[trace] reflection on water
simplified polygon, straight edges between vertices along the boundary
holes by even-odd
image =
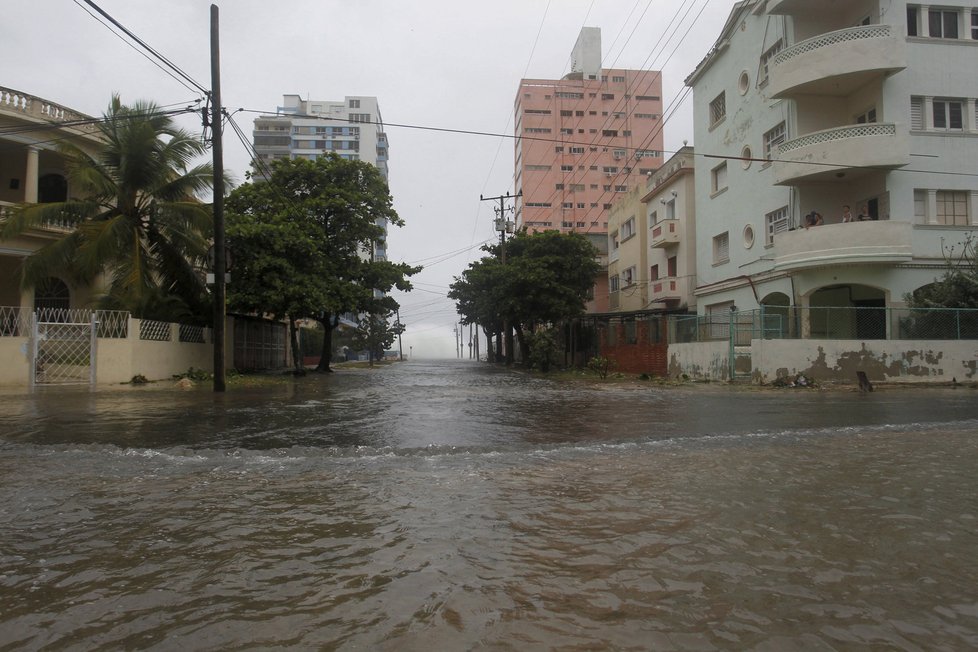
[[[480,365],[409,363],[374,371],[345,372],[283,388],[234,391],[225,396],[153,390],[3,397],[0,444],[0,649],[77,648],[223,649],[280,646],[308,649],[649,649],[736,650],[973,649],[978,647],[978,501],[978,409],[969,390],[896,390],[873,393],[568,386]]]

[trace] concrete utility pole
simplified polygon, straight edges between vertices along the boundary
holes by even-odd
[[[506,264],[506,255],[505,238],[507,232],[512,234],[515,229],[515,223],[507,219],[507,212],[514,213],[516,206],[506,207],[506,200],[512,199],[514,200],[522,196],[522,191],[512,197],[508,191],[503,195],[492,197],[484,197],[480,195],[480,201],[499,201],[499,206],[494,209],[496,214],[495,229],[500,233],[500,258],[502,266]],[[505,352],[505,360],[507,365],[511,365],[514,361],[513,350],[513,335],[507,318],[503,319],[503,330],[506,345],[502,346],[502,337],[497,333],[497,348],[496,355],[498,360],[500,345]]]
[[[211,5],[211,75],[212,79],[211,100],[211,113],[213,172],[214,270],[213,379],[213,392],[222,392],[226,391],[225,330],[226,302],[226,288],[225,283],[226,261],[223,204],[224,187],[223,166],[222,117],[220,73],[219,30],[219,9],[217,5]]]

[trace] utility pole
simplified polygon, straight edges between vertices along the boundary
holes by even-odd
[[[405,329],[404,325],[401,323],[399,315],[399,308],[396,312],[396,332],[398,337],[399,353],[399,360],[404,362],[402,339],[402,334]]]
[[[459,328],[456,323],[453,327],[454,338],[456,346],[456,357],[458,358],[460,357],[459,340]]]
[[[515,223],[507,219],[507,212],[515,213],[515,206],[506,207],[506,200],[522,197],[522,191],[513,196],[507,191],[505,195],[494,197],[484,197],[480,195],[480,201],[499,201],[499,206],[494,209],[496,214],[495,227],[500,236],[500,260],[502,265],[506,266],[506,253],[505,240],[507,232],[513,234],[515,227]],[[513,337],[507,317],[503,318],[503,331],[505,339],[505,346],[502,346],[502,339],[497,332],[497,350],[496,355],[498,361],[500,346],[505,350],[505,360],[507,365],[511,365],[514,361],[513,350]]]
[[[213,392],[222,392],[226,391],[225,332],[226,304],[226,289],[225,282],[226,260],[223,204],[224,186],[223,167],[222,114],[220,72],[219,29],[219,7],[212,4],[210,8],[211,26],[211,115],[213,170],[214,273],[213,376]]]

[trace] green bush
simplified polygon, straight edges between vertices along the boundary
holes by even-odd
[[[597,374],[601,379],[606,379],[610,371],[611,371],[615,368],[616,364],[614,360],[600,356],[595,356],[588,362],[587,366],[588,370]]]

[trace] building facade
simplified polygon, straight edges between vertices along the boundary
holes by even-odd
[[[701,314],[723,314],[737,309],[829,306],[879,309],[904,306],[906,295],[934,281],[943,272],[948,248],[969,238],[978,222],[978,177],[972,173],[978,150],[978,77],[960,72],[971,69],[978,42],[978,9],[954,0],[934,7],[895,0],[745,0],[736,4],[715,46],[686,81],[694,92],[696,163],[697,295]],[[886,338],[885,317],[855,324],[851,337]]]
[[[562,79],[521,79],[515,103],[515,186],[517,194],[516,224],[531,231],[554,230],[607,234],[609,212],[614,201],[645,180],[647,175],[662,164],[662,125],[661,74],[657,71],[602,69],[600,29],[584,27],[573,50],[571,72]]]
[[[389,179],[388,158],[388,142],[377,98],[368,96],[348,96],[342,101],[317,101],[303,100],[297,95],[283,95],[283,104],[275,115],[262,115],[254,121],[253,143],[259,166],[281,158],[291,159],[302,158],[312,160],[331,152],[349,160],[361,160],[376,166],[385,180]],[[387,254],[384,243],[378,242],[373,253],[376,260],[386,260]],[[377,224],[387,230],[386,221],[381,219]]]
[[[24,204],[63,202],[73,195],[67,171],[67,161],[58,146],[67,141],[94,156],[102,144],[93,118],[45,99],[15,90],[0,87],[0,224],[14,207]],[[68,224],[49,221],[39,228],[29,230],[18,236],[0,242],[0,308],[9,319],[20,309],[29,312],[37,308],[65,309],[88,306],[92,295],[91,287],[74,285],[68,278],[54,278],[28,291],[21,290],[21,266],[28,256],[48,244],[64,236],[69,230]]]

